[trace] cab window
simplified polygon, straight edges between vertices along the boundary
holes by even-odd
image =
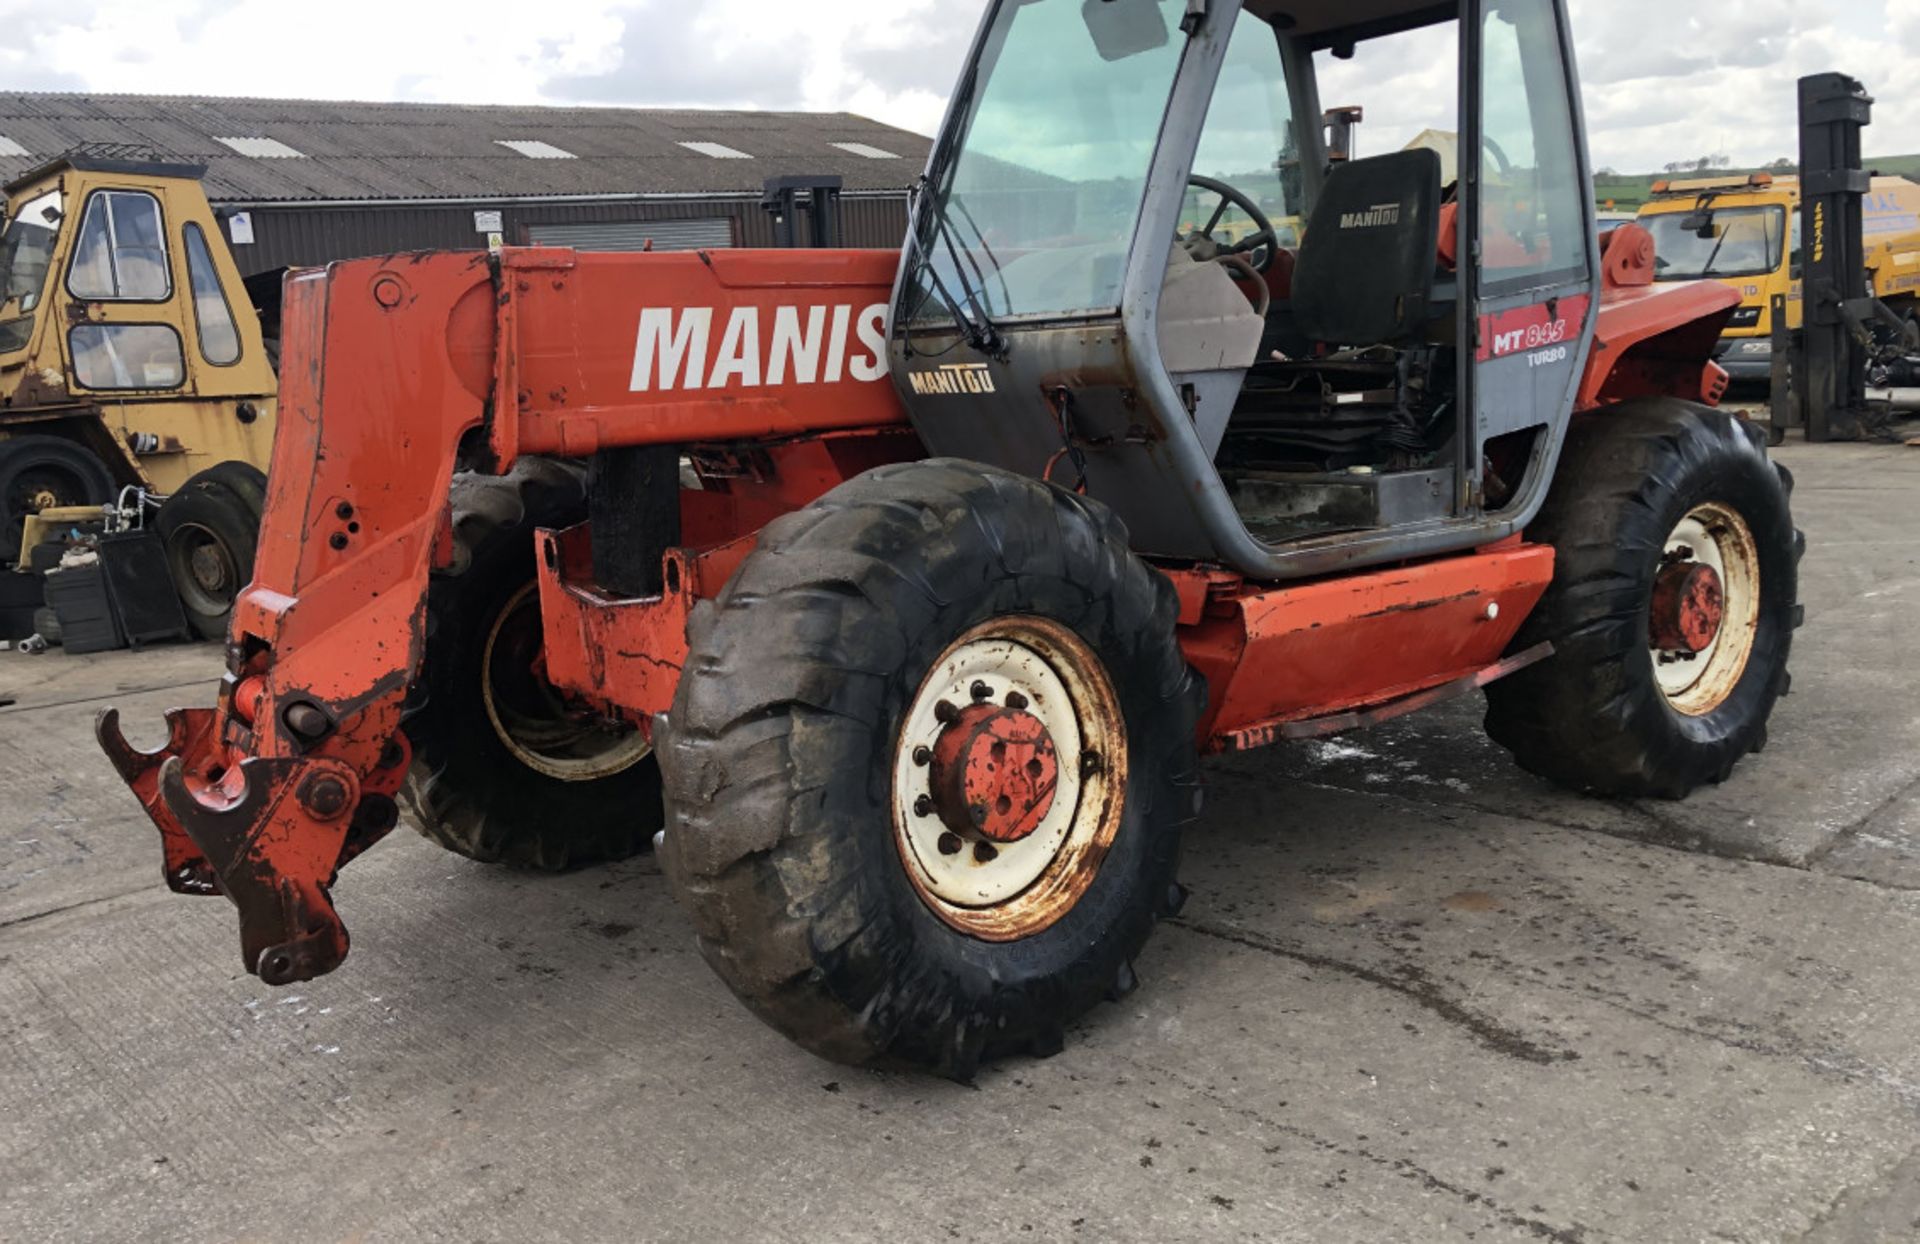
[[[201,355],[210,365],[228,366],[240,360],[241,346],[235,319],[222,287],[205,237],[199,225],[191,222],[185,226],[184,237],[190,288]]]
[[[1293,111],[1276,31],[1266,22],[1243,9],[1235,27],[1193,165],[1194,173],[1232,186],[1254,200],[1268,218],[1283,247],[1298,247],[1302,212],[1302,161],[1293,126]],[[1180,226],[1182,235],[1204,230],[1224,245],[1236,244],[1257,231],[1256,223],[1238,206],[1201,187],[1190,184]]]
[[[963,114],[952,150],[939,152],[928,173],[930,202],[918,210],[913,245],[920,260],[906,286],[902,320],[917,326],[948,322],[962,313],[1002,317],[1109,314],[1119,307],[1128,257],[1158,137],[1186,40],[1175,35],[1185,8],[1172,0],[1116,0],[1112,3],[1008,3],[1000,5],[984,37],[981,61],[959,88]]]
[[[171,283],[160,203],[150,194],[128,191],[98,191],[89,197],[68,279],[69,293],[84,301],[165,301],[171,294]]]
[[[1534,288],[1585,274],[1588,226],[1585,189],[1580,180],[1570,98],[1551,0],[1493,0],[1486,11],[1482,50],[1481,237],[1485,286],[1490,290]]]
[[[96,390],[163,390],[179,388],[185,381],[184,355],[179,334],[170,326],[155,324],[85,324],[75,326],[68,335],[76,381],[84,388]]]

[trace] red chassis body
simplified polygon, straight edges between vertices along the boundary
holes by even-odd
[[[170,713],[171,740],[155,754],[131,748],[110,709],[99,721],[100,740],[163,834],[167,883],[182,893],[225,893],[240,910],[244,965],[271,984],[310,979],[340,965],[349,942],[328,894],[340,868],[394,827],[396,794],[410,759],[400,714],[422,659],[429,574],[452,556],[449,491],[461,454],[504,472],[522,455],[585,456],[606,448],[662,443],[689,447],[703,486],[682,492],[684,547],[669,552],[662,597],[612,600],[591,580],[585,528],[541,534],[539,569],[548,680],[646,728],[674,699],[691,608],[719,592],[765,525],[873,466],[924,455],[887,374],[883,323],[898,257],[885,251],[596,255],[512,249],[499,256],[444,253],[349,262],[291,277],[286,290],[280,424],[254,581],[237,603],[218,708]],[[1218,751],[1331,732],[1467,691],[1543,653],[1501,658],[1553,576],[1553,551],[1518,540],[1434,561],[1283,585],[1258,585],[1212,567],[1164,567],[1180,593],[1182,643],[1211,686],[1201,743]],[[1651,239],[1628,228],[1610,238],[1597,341],[1581,401],[1591,408],[1645,391],[1718,394],[1725,374],[1701,362],[1736,296],[1716,284],[1651,289]]]

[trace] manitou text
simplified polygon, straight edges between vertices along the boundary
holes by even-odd
[[[880,381],[887,373],[884,303],[860,308],[848,305],[714,308],[645,308],[640,314],[631,388],[635,392],[742,388]]]

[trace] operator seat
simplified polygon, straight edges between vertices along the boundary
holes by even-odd
[[[1365,346],[1404,339],[1425,326],[1435,281],[1441,187],[1441,162],[1437,153],[1423,148],[1340,164],[1333,170],[1309,220],[1295,266],[1292,305],[1298,331],[1313,341],[1338,345]]]
[[[1297,358],[1309,354],[1313,346],[1362,347],[1401,341],[1420,334],[1431,317],[1439,240],[1441,160],[1432,150],[1416,149],[1339,164],[1331,172],[1309,219],[1292,272],[1290,305],[1270,329],[1271,346]]]

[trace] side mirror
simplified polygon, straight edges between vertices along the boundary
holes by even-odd
[[[1157,0],[1084,0],[1082,11],[1084,21],[1102,60],[1116,62],[1167,46],[1171,40],[1171,33]]]

